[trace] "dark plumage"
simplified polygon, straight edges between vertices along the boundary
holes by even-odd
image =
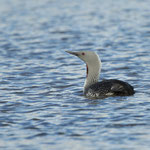
[[[126,96],[133,95],[135,93],[133,87],[129,84],[126,82],[124,82],[119,80],[113,79],[109,79],[111,80],[103,80],[102,82],[98,82],[94,84],[93,84],[85,89],[84,94],[87,97],[94,98],[92,97],[97,98],[111,96]]]

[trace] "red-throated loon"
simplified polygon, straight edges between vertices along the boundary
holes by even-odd
[[[126,82],[114,79],[104,80],[100,82],[98,82],[99,77],[101,69],[101,61],[99,57],[95,52],[91,51],[82,51],[78,52],[66,51],[67,52],[74,55],[78,57],[86,63],[87,70],[87,74],[84,86],[84,95],[89,98],[100,98],[110,96],[127,96],[132,95],[135,93],[133,87],[129,84]]]

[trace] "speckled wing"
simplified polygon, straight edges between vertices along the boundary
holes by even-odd
[[[96,98],[103,96],[122,96],[133,95],[134,93],[133,87],[129,84],[125,82],[118,80],[113,79],[109,80],[105,80],[101,82],[96,83],[87,88],[84,93],[86,95],[84,96]]]

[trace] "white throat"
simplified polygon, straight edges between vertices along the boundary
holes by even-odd
[[[87,68],[87,75],[84,85],[84,91],[90,86],[93,84],[98,82],[101,69],[101,62],[99,58],[98,57],[96,58],[91,62],[86,62]]]

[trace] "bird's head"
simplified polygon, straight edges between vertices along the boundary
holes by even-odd
[[[93,51],[81,51],[77,52],[76,50],[76,52],[70,51],[66,51],[66,52],[76,56],[80,58],[82,60],[87,64],[94,63],[95,61],[99,61],[99,58],[97,54]]]
[[[98,82],[100,70],[101,70],[101,62],[98,55],[93,51],[79,51],[79,52],[65,51],[67,52],[78,57],[86,63],[86,68],[87,70],[86,75],[86,79],[85,83],[84,88],[85,89],[89,86],[97,82]]]

